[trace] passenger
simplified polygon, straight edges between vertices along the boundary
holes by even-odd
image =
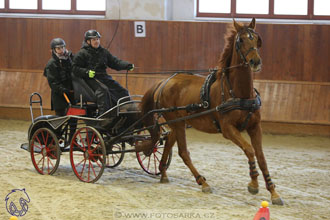
[[[68,104],[63,95],[64,92],[67,95],[73,105],[74,101],[73,89],[71,76],[72,66],[72,60],[73,54],[66,49],[66,45],[64,40],[60,38],[56,38],[51,41],[50,45],[52,52],[52,58],[48,62],[44,70],[44,76],[46,76],[51,90],[51,109],[55,111],[56,116],[64,116],[67,110]]]
[[[104,48],[100,45],[100,41],[101,35],[95,30],[88,30],[85,34],[83,43],[82,47],[79,51],[75,56],[73,60],[73,72],[76,77],[83,78],[88,85],[95,93],[96,98],[97,106],[99,110],[99,116],[105,112],[117,103],[118,99],[129,95],[128,91],[124,88],[109,75],[106,73],[107,66],[118,71],[121,70],[128,70],[132,71],[134,69],[134,65],[126,61],[123,61],[112,55],[108,50]]]

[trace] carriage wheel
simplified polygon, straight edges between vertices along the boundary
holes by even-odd
[[[30,141],[29,146],[31,158],[33,164],[35,168],[39,173],[44,175],[46,174],[51,175],[55,173],[59,165],[61,152],[59,147],[58,140],[56,136],[53,131],[47,128],[40,128],[35,131]]]
[[[120,152],[122,153],[111,153],[107,154],[107,160],[106,167],[109,168],[114,168],[118,166],[123,161],[125,152]],[[113,152],[120,151],[124,151],[125,149],[125,143],[123,142],[124,143],[119,143],[112,145],[112,150]]]
[[[106,161],[106,153],[104,141],[101,135],[95,128],[87,126],[88,127],[83,127],[76,131],[72,139],[70,147],[70,160],[72,168],[75,174],[81,181],[90,183],[95,182],[102,176],[105,167]]]
[[[143,152],[136,152],[136,155],[138,162],[143,170],[147,173],[153,175],[158,175],[161,173],[159,169],[159,166],[161,158],[163,154],[164,146],[164,141],[162,141],[158,140],[156,144],[154,146],[152,150],[151,154],[146,154]],[[166,164],[167,169],[168,168],[171,162],[172,156],[172,150],[171,150],[168,156],[168,160]],[[142,131],[143,135],[149,135],[149,139],[150,137],[149,133],[146,129],[146,131]],[[162,130],[164,131],[164,129],[162,126]]]

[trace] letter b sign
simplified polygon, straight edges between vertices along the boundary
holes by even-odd
[[[146,29],[145,22],[143,21],[135,21],[134,23],[135,33],[135,37],[146,37]]]

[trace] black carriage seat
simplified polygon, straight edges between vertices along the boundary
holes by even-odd
[[[92,90],[82,78],[77,77],[72,74],[72,82],[74,90],[74,96],[75,100],[79,102],[81,101],[84,103],[93,102],[91,103],[96,103],[96,97],[93,90]],[[80,100],[81,98],[82,96],[82,100]]]
[[[97,109],[96,100],[97,100],[94,92],[82,78],[77,77],[72,74],[72,81],[74,92],[74,98],[77,104],[78,105],[79,105],[87,110],[87,116],[92,116],[96,114],[97,113],[95,113]]]

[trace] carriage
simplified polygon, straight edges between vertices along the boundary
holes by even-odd
[[[272,203],[278,205],[284,204],[270,176],[262,147],[262,136],[260,111],[261,99],[258,92],[253,85],[253,72],[260,71],[262,62],[258,50],[262,44],[261,38],[255,30],[256,25],[254,17],[249,25],[238,24],[234,19],[233,26],[227,29],[224,49],[219,61],[219,68],[212,69],[206,78],[192,74],[175,74],[151,87],[143,96],[125,97],[118,101],[117,105],[100,116],[95,117],[97,111],[93,105],[88,105],[88,94],[80,98],[80,107],[70,108],[66,117],[43,116],[34,120],[29,130],[29,144],[26,149],[30,151],[33,164],[40,174],[54,173],[57,169],[61,152],[69,151],[71,164],[75,175],[83,182],[96,182],[102,174],[105,167],[114,167],[120,164],[125,152],[136,152],[138,161],[142,168],[148,173],[156,175],[161,174],[160,182],[165,183],[169,182],[166,171],[170,164],[172,155],[172,147],[177,143],[179,156],[192,173],[198,185],[201,185],[203,193],[212,191],[206,180],[193,165],[187,146],[185,129],[187,125],[208,133],[222,133],[223,137],[229,139],[243,150],[248,160],[250,180],[247,189],[252,194],[257,194],[259,190],[257,162],[264,178],[266,189],[270,192]],[[241,134],[245,129],[250,137],[251,144],[247,142]],[[88,87],[77,93],[75,87],[75,94],[82,94]],[[135,107],[141,102],[141,112]],[[164,148],[161,153],[159,148]],[[117,154],[121,155],[114,159]]]
[[[98,116],[98,110],[95,101],[94,93],[90,91],[89,87],[80,79],[74,77],[74,81],[75,98],[78,104],[74,106],[70,104],[65,116],[43,115],[42,98],[40,94],[36,93],[31,94],[30,99],[30,109],[32,121],[28,131],[28,139],[29,143],[22,144],[21,148],[30,152],[31,159],[34,167],[38,173],[51,175],[54,174],[59,166],[62,153],[69,152],[71,166],[78,179],[84,182],[96,182],[102,175],[105,168],[115,168],[123,161],[125,153],[135,153],[138,163],[145,172],[151,175],[160,175],[159,163],[164,145],[164,141],[169,133],[165,125],[159,127],[161,132],[161,136],[153,148],[148,151],[144,151],[138,147],[140,142],[147,141],[151,138],[147,130],[143,127],[138,119],[140,111],[138,110],[138,106],[141,101],[142,95],[134,95],[120,98],[115,106],[103,114]],[[34,118],[32,105],[39,104],[40,108],[40,116]],[[168,167],[171,162],[171,155],[167,165]]]

